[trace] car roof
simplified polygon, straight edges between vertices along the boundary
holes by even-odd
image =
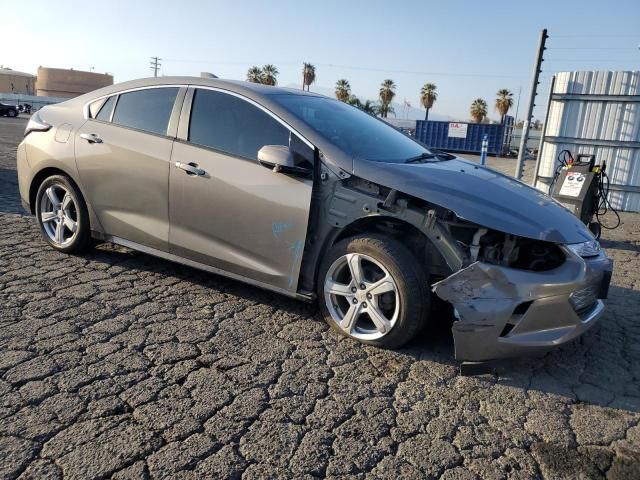
[[[350,171],[352,167],[352,159],[311,127],[282,106],[276,99],[276,95],[284,95],[312,97],[337,102],[335,98],[291,88],[284,88],[252,83],[244,81],[182,76],[169,76],[167,77],[156,77],[133,80],[105,87],[51,106],[51,108],[67,110],[84,109],[92,102],[100,98],[131,90],[142,88],[167,85],[176,86],[201,86],[215,88],[237,94],[253,101],[270,112],[292,128],[311,144],[323,151],[329,163],[338,166],[346,171]]]
[[[98,97],[112,93],[116,93],[120,91],[138,88],[166,85],[176,85],[205,86],[219,88],[239,93],[242,93],[250,97],[282,94],[301,95],[317,97],[323,97],[325,96],[292,88],[285,88],[254,83],[245,81],[209,78],[185,76],[168,76],[164,77],[154,77],[138,79],[115,84],[89,93],[82,97]]]

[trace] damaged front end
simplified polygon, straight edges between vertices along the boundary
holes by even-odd
[[[457,317],[452,327],[456,360],[478,362],[544,351],[577,337],[593,325],[602,313],[612,270],[612,262],[600,251],[586,227],[550,200],[541,200],[525,186],[515,185],[521,198],[527,199],[526,209],[543,208],[553,220],[553,227],[536,229],[526,222],[525,213],[503,212],[498,205],[485,203],[482,216],[479,208],[465,206],[475,204],[482,206],[482,200],[475,196],[464,203],[464,215],[443,203],[433,203],[430,198],[453,188],[450,184],[438,191],[437,170],[424,168],[432,174],[430,190],[413,188],[415,194],[407,193],[412,184],[410,179],[390,187],[368,179],[344,173],[334,177],[325,169],[317,196],[323,208],[318,209],[317,229],[310,232],[311,239],[330,238],[329,228],[337,235],[353,235],[373,230],[402,239],[429,274],[434,294],[452,306]],[[307,257],[308,265],[316,264],[313,250]],[[313,278],[311,271],[302,277],[309,279]],[[541,213],[536,222],[543,222]],[[425,177],[420,184],[428,183]],[[444,183],[448,177],[440,177]]]
[[[601,315],[604,309],[602,299],[606,298],[612,270],[612,262],[597,248],[586,249],[584,258],[577,249],[541,241],[519,238],[479,228],[468,248],[473,263],[433,285],[433,291],[442,299],[452,304],[455,310],[456,320],[452,327],[456,359],[464,361],[482,361],[540,352],[574,339],[591,327]]]

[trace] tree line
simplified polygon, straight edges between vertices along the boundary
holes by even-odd
[[[394,81],[386,78],[380,85],[378,101],[367,100],[363,102],[352,93],[349,81],[343,78],[336,81],[334,93],[337,99],[361,109],[369,114],[387,118],[389,114],[395,113],[392,102],[396,94],[396,85]],[[247,81],[275,86],[277,82],[278,69],[273,64],[267,64],[262,67],[252,66],[247,72]],[[438,98],[437,86],[433,83],[425,83],[420,92],[420,102],[426,111],[424,120],[428,120],[429,113]],[[513,93],[507,89],[501,89],[496,93],[495,108],[501,117],[501,123],[504,123],[505,117],[513,105]],[[474,122],[481,123],[487,119],[488,111],[488,104],[483,98],[476,98],[471,104],[469,112]],[[302,73],[302,89],[308,91],[311,84],[316,82],[316,68],[313,64],[304,62]]]

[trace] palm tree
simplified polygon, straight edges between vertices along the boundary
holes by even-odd
[[[378,114],[383,118],[387,118],[389,114],[395,114],[395,111],[393,107],[390,103],[388,104],[381,103],[379,106],[376,106],[377,114]]]
[[[437,99],[436,85],[432,83],[426,83],[421,90],[421,95],[420,99],[421,103],[426,109],[425,117],[425,121],[429,120],[428,119],[429,111],[433,106],[434,103]]]
[[[500,89],[497,93],[497,97],[495,105],[496,110],[500,113],[501,117],[501,123],[504,123],[505,117],[509,110],[513,105],[513,94],[507,89]]]
[[[262,71],[259,67],[255,66],[252,66],[247,72],[247,80],[248,82],[257,83],[262,83],[263,81],[263,75]]]
[[[309,90],[309,86],[315,82],[316,76],[315,71],[315,67],[313,64],[304,62],[303,67],[303,91],[307,86],[307,91]]]
[[[346,102],[346,103],[360,109],[365,112],[369,114],[374,116],[379,113],[379,109],[378,105],[374,102],[370,100],[366,100],[363,104],[355,95],[350,95]]]
[[[383,118],[387,117],[388,113],[392,113],[391,103],[395,95],[396,84],[390,79],[385,79],[382,84],[379,92],[380,102],[381,103],[380,107],[379,112]]]
[[[380,107],[370,100],[366,100],[360,107],[363,111],[369,114],[374,116],[379,114],[380,112]],[[392,107],[391,109],[391,113],[393,111]]]
[[[336,82],[335,91],[335,95],[337,99],[344,102],[348,102],[350,98],[351,94],[350,95],[351,89],[350,84],[348,80],[344,79],[341,79]]]
[[[277,83],[277,76],[279,73],[278,69],[274,65],[270,64],[267,64],[262,67],[263,84],[268,85],[275,86]]]
[[[477,123],[481,123],[487,115],[487,105],[486,101],[480,98],[476,98],[472,103],[470,109],[470,114],[473,120]]]
[[[362,106],[362,102],[354,95],[350,95],[346,102],[347,103],[352,106],[359,108],[363,107]]]

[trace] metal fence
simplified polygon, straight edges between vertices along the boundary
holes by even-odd
[[[59,103],[68,99],[69,98],[27,95],[23,94],[0,93],[0,102],[15,105],[24,104],[28,104],[32,105],[32,110],[35,111],[47,105],[52,104]]]
[[[640,211],[640,71],[603,72],[563,72],[556,74],[550,98],[548,116],[543,135],[542,147],[536,165],[534,184],[537,188],[546,191],[558,164],[558,155],[564,148],[574,153],[595,154],[597,164],[606,163],[611,185],[609,200],[616,209],[628,211]]]
[[[531,129],[529,135],[526,147],[531,150],[537,150],[539,147],[541,135],[541,130],[537,130]],[[513,127],[511,145],[514,150],[519,148],[520,141],[522,133],[522,128]]]

